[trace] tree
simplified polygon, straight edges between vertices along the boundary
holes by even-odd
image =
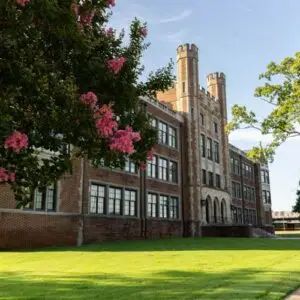
[[[255,160],[273,161],[276,148],[289,139],[300,136],[300,131],[299,127],[300,123],[300,51],[293,57],[286,57],[279,65],[272,61],[267,67],[267,71],[258,77],[267,81],[263,86],[256,88],[254,96],[259,97],[271,106],[272,110],[270,114],[263,120],[259,120],[253,111],[247,111],[245,106],[234,105],[232,109],[233,120],[227,126],[227,131],[230,132],[237,129],[253,128],[258,130],[264,135],[269,135],[272,139],[270,143],[263,147],[261,144],[253,148],[249,153],[249,157]]]
[[[124,30],[119,34],[107,25],[115,0],[9,0],[0,2],[0,45],[0,184],[9,184],[14,192],[19,206],[27,203],[35,188],[47,186],[72,168],[72,160],[78,157],[85,157],[92,161],[95,166],[104,160],[107,166],[118,167],[123,166],[128,156],[143,167],[157,138],[155,130],[151,128],[147,114],[141,107],[140,96],[154,96],[157,91],[167,89],[173,84],[172,63],[150,75],[146,82],[140,82],[139,78],[143,71],[141,60],[143,52],[150,45],[145,42],[148,27],[136,19],[131,22],[129,43],[124,45]]]
[[[293,206],[293,212],[297,212],[300,213],[300,190],[297,190],[296,195],[297,195],[296,202],[295,206]],[[300,183],[299,181],[299,185],[300,187]]]

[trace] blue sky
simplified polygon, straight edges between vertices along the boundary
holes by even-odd
[[[205,75],[211,72],[221,71],[226,74],[227,82],[227,103],[229,110],[234,103],[243,104],[257,112],[261,118],[269,112],[269,105],[253,97],[253,90],[262,83],[258,79],[258,75],[265,71],[266,65],[271,61],[280,62],[284,57],[294,55],[296,51],[300,51],[299,39],[300,17],[299,19],[300,0],[192,0],[188,1],[176,0],[116,0],[116,5],[113,9],[112,26],[118,29],[123,28],[127,30],[131,20],[135,17],[148,22],[149,34],[147,39],[151,44],[144,57],[144,62],[147,72],[166,65],[171,57],[175,62],[176,54],[176,47],[182,43],[195,43],[199,48],[200,85],[206,86]],[[300,165],[298,159],[300,144],[300,138],[289,141],[278,149],[274,163],[270,165],[273,210],[290,210],[295,201],[295,194],[300,178]],[[261,137],[257,131],[236,131],[229,137],[232,143],[244,149],[248,149],[260,140],[266,141],[266,137]]]

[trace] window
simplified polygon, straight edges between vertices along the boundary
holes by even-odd
[[[265,181],[268,185],[270,183],[269,176],[269,171],[265,171]]]
[[[213,178],[213,173],[212,172],[208,172],[208,184],[209,186],[213,186],[214,185]]]
[[[243,223],[242,216],[242,209],[241,208],[237,208],[237,213],[238,223],[241,224]]]
[[[109,190],[109,200],[108,209],[108,213],[114,215],[121,215],[121,209],[122,191],[120,188],[116,188],[110,187]]]
[[[211,138],[207,138],[207,158],[211,160],[212,160],[212,140]]]
[[[261,181],[262,183],[266,183],[268,184],[270,183],[269,178],[269,171],[265,170],[261,170]]]
[[[206,155],[206,139],[204,135],[201,135],[201,147],[202,157],[205,157]]]
[[[249,220],[248,209],[244,209],[244,216],[245,224],[249,224]]]
[[[218,131],[218,125],[215,121],[214,123],[214,131],[217,135]]]
[[[240,183],[234,182],[232,182],[232,193],[233,197],[240,199],[241,197],[241,187]]]
[[[234,173],[234,159],[232,156],[230,159],[231,168],[231,172]]]
[[[185,82],[182,82],[182,93],[185,93]]]
[[[265,171],[263,170],[261,170],[261,182],[264,183],[265,181],[265,174],[264,176]]]
[[[133,190],[125,190],[124,193],[124,215],[127,216],[136,216],[136,210],[137,196],[137,192]]]
[[[240,164],[238,159],[234,159],[234,173],[235,173],[239,175],[240,173]]]
[[[156,129],[157,127],[157,119],[153,118],[151,118],[150,123],[151,126]]]
[[[179,208],[178,210],[179,206],[178,208],[178,198],[176,197],[170,197],[169,202],[169,218],[174,219],[178,219],[178,214]]]
[[[219,143],[216,141],[214,141],[214,149],[215,147],[214,151],[215,157],[215,161],[216,163],[220,163],[219,148]]]
[[[247,186],[244,185],[243,188],[243,196],[244,200],[247,200]]]
[[[160,195],[159,201],[160,205],[160,217],[163,218],[167,218],[168,216],[168,198],[169,197]]]
[[[270,191],[267,191],[266,196],[266,197],[267,202],[265,203],[271,203],[271,196]]]
[[[172,161],[169,161],[169,181],[174,182],[172,183],[177,183],[178,181],[178,172],[177,163]]]
[[[157,195],[156,194],[148,193],[148,198],[147,196],[148,204],[147,202],[148,206],[147,213],[149,217],[157,217],[158,205],[157,199]]]
[[[137,168],[134,162],[132,161],[128,158],[126,158],[125,165],[125,169],[124,167],[125,172],[133,173],[133,174],[137,173]]]
[[[148,177],[152,178],[156,178],[157,176],[157,156],[153,156],[152,161],[148,161],[147,166],[147,173]]]
[[[262,194],[263,202],[266,203],[267,203],[267,191],[266,190],[262,190]]]
[[[191,118],[193,121],[194,117],[194,109],[195,108],[191,107]]]
[[[104,214],[105,206],[105,187],[101,185],[93,184],[91,184],[90,187],[90,210],[89,208],[90,213],[95,214]]]
[[[202,184],[205,184],[206,186],[207,182],[206,175],[206,170],[202,169]]]
[[[204,122],[204,114],[202,113],[200,113],[200,123],[203,127],[205,123]]]
[[[216,174],[216,186],[217,188],[221,188],[221,179],[219,174]]]
[[[168,143],[170,147],[176,148],[177,146],[177,138],[176,129],[170,126],[168,128]]]
[[[166,181],[167,179],[167,173],[168,169],[167,164],[168,166],[168,161],[166,159],[160,158],[159,157],[159,161],[158,168],[159,168],[158,173],[158,177],[161,181],[162,180]]]
[[[167,144],[167,125],[165,123],[161,122],[159,122],[159,142],[162,144]]]

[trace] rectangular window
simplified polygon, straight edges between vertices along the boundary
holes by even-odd
[[[167,124],[163,123],[164,122],[159,122],[159,142],[162,144],[167,144]]]
[[[265,183],[269,184],[270,183],[269,176],[269,171],[265,171]]]
[[[232,156],[230,159],[231,168],[231,172],[234,173],[235,169],[234,171],[234,159]]]
[[[216,174],[216,186],[217,188],[221,188],[221,179],[219,174]]]
[[[109,190],[109,198],[108,209],[108,213],[112,215],[121,215],[121,208],[122,194],[122,190],[119,188],[110,187]]]
[[[217,135],[218,131],[218,125],[215,121],[214,123],[214,131]]]
[[[105,187],[101,185],[95,184],[91,184],[90,187],[90,210],[89,208],[90,213],[95,214],[104,214],[105,206]]]
[[[133,161],[128,158],[126,158],[125,165],[125,169],[124,167],[125,172],[131,173],[133,174],[137,173],[137,169],[136,165]]]
[[[169,161],[169,181],[174,182],[172,183],[177,183],[178,181],[178,172],[177,163],[172,161]]]
[[[169,218],[174,219],[178,219],[178,213],[179,209],[178,198],[176,197],[170,197],[169,202]]]
[[[124,215],[127,216],[135,216],[137,215],[136,210],[137,212],[136,206],[137,208],[137,192],[133,190],[125,190],[124,193]]]
[[[271,196],[270,191],[267,191],[266,196],[266,198],[267,202],[265,202],[270,204],[271,202]]]
[[[161,180],[167,181],[168,161],[166,159],[160,158],[159,157],[158,170],[158,178]]]
[[[169,197],[160,195],[159,199],[160,209],[160,218],[168,218],[168,198]]]
[[[202,113],[200,113],[200,123],[203,127],[205,123],[204,122],[204,114]]]
[[[243,223],[242,216],[242,210],[243,209],[239,208],[237,210],[238,219],[238,223],[241,224]]]
[[[241,187],[240,183],[236,183],[236,197],[240,199],[241,197]]]
[[[56,211],[56,186],[57,185],[53,184],[44,189],[36,189],[34,193],[31,198],[33,199],[33,201],[27,204],[25,208],[30,209],[31,209],[35,208],[36,210],[45,211]]]
[[[182,82],[182,93],[185,93],[185,82]]]
[[[214,186],[213,173],[212,172],[208,172],[208,185],[210,186]]]
[[[262,190],[262,194],[263,202],[266,203],[267,203],[267,191],[266,190]]]
[[[216,163],[220,163],[219,147],[219,143],[216,141],[214,141],[214,147],[215,161]]]
[[[206,185],[207,183],[206,174],[206,170],[202,169],[202,184]]]
[[[157,178],[157,156],[153,156],[152,161],[148,161],[147,166],[147,173],[148,177],[153,178]]]
[[[234,166],[235,174],[238,174],[239,176],[240,172],[240,163],[238,159],[234,159]]]
[[[261,170],[261,182],[264,183],[265,183],[265,179],[264,170]]]
[[[177,146],[177,136],[176,129],[170,126],[168,128],[168,141],[169,139],[168,143],[170,147],[176,148]]]
[[[212,140],[211,138],[207,138],[207,158],[211,160],[212,160]]]
[[[244,200],[248,200],[247,197],[247,186],[244,185],[243,188],[243,196]]]
[[[206,155],[206,139],[204,135],[201,135],[201,147],[202,157],[205,157]]]
[[[248,213],[248,209],[244,209],[244,216],[245,224],[249,224],[249,218]]]
[[[147,213],[148,217],[157,217],[158,207],[157,195],[156,194],[148,193],[147,202],[148,202],[147,209]]]
[[[235,199],[237,197],[236,192],[236,183],[234,182],[232,182],[232,195]]]

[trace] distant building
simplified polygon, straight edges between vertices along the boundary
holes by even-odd
[[[274,211],[272,214],[273,224],[275,228],[275,230],[300,230],[300,214],[298,213],[291,212],[287,211]]]
[[[155,147],[153,160],[147,163],[147,171],[139,171],[132,161],[127,160],[124,170],[106,168],[104,163],[95,168],[85,159],[75,160],[73,174],[66,174],[57,182],[45,190],[36,190],[30,203],[21,209],[16,209],[13,195],[7,186],[0,186],[0,248],[11,248],[34,247],[57,245],[69,245],[100,242],[107,240],[158,238],[182,236],[201,236],[204,228],[213,227],[227,228],[226,235],[230,235],[230,228],[235,227],[235,233],[245,225],[263,227],[272,231],[270,182],[268,168],[254,163],[247,158],[245,152],[229,144],[225,128],[227,117],[226,81],[224,73],[212,73],[207,76],[208,91],[199,86],[198,49],[194,44],[185,44],[177,47],[177,82],[169,91],[157,94],[157,99],[141,98],[141,109],[145,109],[151,117],[151,125],[158,131],[158,143]]]

